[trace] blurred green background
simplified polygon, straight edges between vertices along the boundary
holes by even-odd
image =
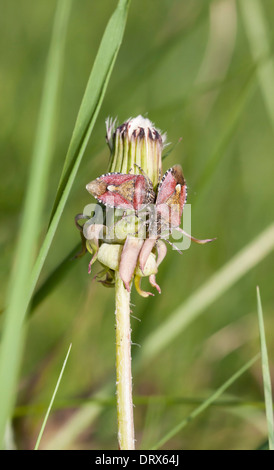
[[[117,117],[120,123],[139,114],[146,116],[165,132],[172,145],[181,140],[164,162],[164,171],[177,162],[182,165],[188,185],[188,202],[192,204],[192,234],[200,238],[217,237],[217,241],[207,246],[193,245],[182,256],[170,248],[157,277],[163,293],[144,300],[133,291],[132,350],[135,356],[148,336],[180,305],[227,262],[273,222],[274,121],[272,69],[274,8],[272,0],[261,0],[265,36],[258,36],[270,47],[258,51],[250,36],[241,3],[233,0],[132,0],[124,39],[100,113],[42,273],[39,285],[80,240],[74,224],[74,216],[93,200],[84,187],[87,183],[107,170],[109,151],[105,141],[105,119],[109,116]],[[90,276],[87,272],[89,257],[71,261],[71,267],[45,300],[39,303],[28,323],[28,333],[21,371],[14,425],[14,438],[19,449],[33,448],[68,347],[72,343],[71,353],[41,445],[55,447],[57,432],[67,432],[72,418],[77,416],[84,421],[85,409],[93,395],[109,383],[115,383],[114,292],[91,279],[101,267],[94,265]],[[200,401],[207,397],[260,349],[256,308],[256,285],[260,286],[266,327],[270,361],[273,373],[274,335],[273,253],[271,253],[207,308],[151,361],[144,363],[133,375],[137,448],[149,448],[186,416]],[[1,306],[4,307],[7,286],[28,178],[46,61],[56,1],[38,2],[27,0],[21,2],[0,0],[1,68],[0,72],[1,218],[0,236],[1,254]],[[56,135],[56,148],[51,170],[51,181],[43,221],[46,229],[73,127],[91,67],[107,22],[116,5],[116,0],[74,0],[69,25]],[[265,441],[267,433],[264,415],[261,370],[259,362],[230,388],[224,399],[235,399],[238,404],[220,403],[209,408],[165,445],[168,449],[255,449]],[[77,449],[117,449],[115,396],[113,392],[94,422],[77,426],[65,445]],[[271,64],[266,74],[259,76],[264,64]],[[253,32],[259,18],[254,17]]]

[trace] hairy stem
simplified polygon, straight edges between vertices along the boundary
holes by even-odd
[[[116,292],[116,309],[115,313],[116,317],[116,383],[117,405],[118,429],[119,450],[135,450],[134,428],[133,415],[132,390],[131,355],[131,339],[130,316],[130,293],[125,288],[118,272],[116,272],[115,286]]]

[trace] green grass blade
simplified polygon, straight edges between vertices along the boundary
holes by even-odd
[[[38,450],[43,433],[53,404],[55,399],[56,394],[57,392],[62,378],[66,365],[70,353],[71,347],[73,345],[70,344],[68,351],[66,356],[61,370],[55,387],[51,400],[44,419],[38,436],[34,450]]]
[[[69,448],[70,444],[74,442],[75,438],[83,432],[83,430],[87,429],[90,425],[105,409],[104,400],[109,398],[111,396],[115,396],[115,384],[113,380],[112,381],[103,386],[98,392],[92,395],[95,400],[100,399],[93,405],[86,404],[79,408],[67,422],[64,426],[60,426],[56,433],[48,441],[44,449],[47,450],[60,450]]]
[[[101,42],[82,102],[67,155],[59,186],[49,227],[35,264],[30,281],[28,302],[29,302],[38,279],[50,247],[59,222],[70,191],[72,186],[85,150],[91,133],[102,103],[111,74],[122,40],[125,27],[130,0],[120,0],[118,5],[108,24]]]
[[[80,128],[82,122],[85,118],[88,124],[88,117],[85,113],[92,102],[95,108],[90,110],[90,115],[95,118],[89,123],[88,136],[89,136],[100,107],[108,80],[118,52],[123,34],[126,19],[125,15],[128,9],[129,1],[125,2],[120,2],[115,13],[115,20],[113,24],[110,20],[111,28],[106,30],[101,46],[102,46],[97,55],[97,66],[95,61],[78,116],[66,160],[59,186],[59,192],[56,198],[55,205],[58,204],[60,193],[60,188],[67,182],[69,186],[61,201],[62,208],[50,225],[47,236],[42,246],[32,274],[31,283],[26,303],[29,303],[31,297],[40,273],[52,240],[66,200],[68,194],[81,160],[78,160],[77,165],[74,169],[73,177],[67,181],[66,169],[70,166],[73,158],[72,153],[73,143],[75,139],[76,128]],[[33,310],[37,305],[51,290],[55,284],[68,269],[68,266],[73,266],[70,262],[72,256],[78,251],[78,244],[65,258],[48,277],[38,290],[33,299],[32,306]],[[90,100],[92,92],[96,92],[96,88],[93,83],[97,83],[97,92],[99,86],[99,77],[102,76],[101,81],[101,95],[98,99],[98,103],[94,98]],[[119,33],[119,40],[117,40],[116,46],[109,40],[114,30],[115,34]],[[106,75],[101,73],[97,69],[103,60],[105,61]],[[113,53],[109,58],[109,62],[105,50],[109,41]],[[122,21],[122,29],[117,28],[116,16],[119,12],[119,21]],[[77,157],[82,159],[83,149],[82,153]],[[81,136],[79,133],[79,141],[81,141]]]
[[[23,330],[22,326],[26,311],[25,302],[34,256],[34,248],[37,242],[40,228],[40,218],[44,203],[49,172],[49,165],[53,153],[58,90],[62,68],[66,33],[71,1],[60,0],[57,7],[48,59],[37,130],[33,153],[28,187],[16,251],[14,268],[11,275],[6,304],[7,309],[4,315],[3,333],[0,354],[0,381],[1,385],[0,398],[1,407],[0,418],[0,446],[3,446],[3,442],[5,427],[12,410],[23,342]]]
[[[266,414],[268,429],[269,450],[274,450],[274,431],[273,410],[272,393],[270,372],[269,368],[268,355],[265,334],[263,315],[261,300],[260,294],[259,287],[257,287],[257,305],[259,326],[261,345],[261,349],[262,369],[264,389],[265,401]]]
[[[20,278],[23,285],[22,296],[20,290],[17,296],[13,296],[14,303],[9,306],[10,313],[7,317],[15,320],[10,321],[6,329],[7,333],[3,335],[2,353],[0,365],[0,381],[6,385],[2,388],[0,396],[4,411],[0,417],[0,440],[3,440],[5,426],[13,404],[13,392],[15,385],[21,348],[20,333],[20,327],[27,310],[32,295],[59,222],[63,210],[78,169],[101,105],[122,40],[125,27],[130,0],[120,0],[116,9],[107,26],[96,58],[79,112],[58,190],[50,225],[32,272],[22,270],[20,258]],[[33,228],[38,226],[35,216],[37,212],[28,212]],[[28,251],[22,251],[22,243],[17,253],[24,253],[24,259],[29,267]],[[32,237],[28,239],[28,233],[25,237],[25,242],[29,240],[28,246],[32,248],[35,244]],[[39,199],[32,190],[30,199],[37,203]],[[36,162],[36,170],[41,168],[40,155]],[[22,312],[22,316],[17,322],[17,311]],[[39,179],[36,178],[35,190],[39,185]],[[43,138],[44,146],[50,139]],[[49,69],[57,73],[58,67]],[[66,0],[62,0],[62,5],[66,4]],[[10,349],[14,341],[16,346]],[[19,288],[17,282],[15,289]],[[5,360],[8,356],[9,361]],[[57,49],[53,48],[53,52]]]
[[[262,2],[259,0],[240,0],[239,4],[240,4],[243,21],[250,46],[252,56],[255,63],[260,63],[257,69],[257,75],[266,108],[272,126],[274,129],[274,90],[273,86],[274,80],[274,62],[272,54],[270,36],[264,11]]]
[[[170,431],[154,446],[153,446],[151,450],[155,450],[161,447],[169,440],[173,437],[195,418],[204,411],[216,400],[243,374],[258,360],[260,354],[258,354],[248,362],[231,377],[220,387],[206,400],[199,406],[191,412],[189,416],[184,419],[176,426]]]
[[[64,192],[67,193],[70,188],[72,183],[71,174],[76,172],[78,168],[90,136],[100,108],[108,83],[113,67],[121,45],[125,27],[130,0],[119,0],[118,6],[110,19],[101,42],[88,82],[76,121],[73,133],[65,161],[64,167],[62,172],[57,194],[52,213],[52,218],[57,209]]]

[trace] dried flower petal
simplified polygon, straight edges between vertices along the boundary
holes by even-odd
[[[159,294],[161,294],[161,290],[159,285],[156,282],[156,278],[155,274],[151,274],[149,277],[149,281],[152,286],[156,288]]]
[[[142,247],[139,258],[139,263],[141,271],[144,272],[144,270],[147,260],[155,245],[157,240],[157,238],[150,238],[146,239]]]
[[[119,272],[121,279],[122,279],[127,290],[130,291],[130,282],[132,278],[137,265],[137,261],[139,256],[139,254],[144,242],[142,239],[134,238],[128,236],[124,245],[121,257]]]
[[[96,261],[98,253],[99,245],[99,238],[101,237],[105,227],[104,225],[95,224],[93,225],[89,225],[86,231],[86,233],[88,237],[86,240],[86,247],[87,249],[93,256],[89,264],[88,272],[90,275],[92,264]]]
[[[157,253],[157,267],[159,266],[165,257],[167,252],[167,247],[165,243],[163,241],[159,240],[158,240],[156,245]]]
[[[145,298],[147,298],[149,296],[154,296],[154,294],[150,292],[145,291],[141,289],[141,281],[142,277],[137,275],[135,275],[134,279],[135,287],[139,295],[140,295]]]

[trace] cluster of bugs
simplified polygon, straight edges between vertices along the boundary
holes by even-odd
[[[140,174],[125,174],[116,172],[104,174],[88,184],[86,188],[100,203],[108,207],[134,212],[138,218],[139,211],[145,211],[147,206],[149,214],[153,208],[153,213],[148,222],[149,233],[151,238],[155,240],[163,238],[168,241],[167,236],[175,229],[187,236],[197,243],[202,244],[207,243],[213,239],[200,240],[187,234],[180,227],[183,209],[187,199],[187,185],[180,165],[175,165],[167,170],[163,177],[159,181],[156,195],[153,189],[153,185],[151,181],[139,166]]]
[[[132,214],[141,220],[145,232],[142,243],[137,244],[131,241],[131,236],[135,237],[136,233],[128,233],[120,261],[119,272],[126,289],[130,292],[130,283],[134,274],[137,262],[143,274],[150,254],[155,247],[157,252],[157,267],[165,257],[166,251],[165,245],[161,240],[166,241],[181,253],[177,246],[169,241],[169,236],[175,228],[196,243],[205,244],[215,239],[208,239],[200,240],[189,235],[180,227],[183,210],[187,199],[187,185],[180,165],[175,165],[167,170],[163,177],[159,176],[159,181],[155,192],[151,180],[137,164],[140,174],[112,172],[104,174],[87,184],[86,188],[90,194],[96,198],[98,202],[108,208],[121,209],[125,212],[122,218]],[[97,232],[103,225],[94,226],[91,251],[93,256],[89,264],[89,274],[92,265],[96,259],[99,247],[99,241]],[[82,213],[75,217],[76,226],[81,232],[83,250],[77,257],[91,250],[87,247],[83,230],[83,226],[78,223],[79,219],[87,218]],[[105,269],[94,277],[98,278],[107,273],[106,279],[100,282],[107,286],[114,286],[113,272]],[[142,291],[140,285],[140,276],[135,275],[135,285],[139,293],[145,297],[153,294]],[[149,279],[151,285],[161,292],[160,288],[156,282],[155,274],[150,274]]]

